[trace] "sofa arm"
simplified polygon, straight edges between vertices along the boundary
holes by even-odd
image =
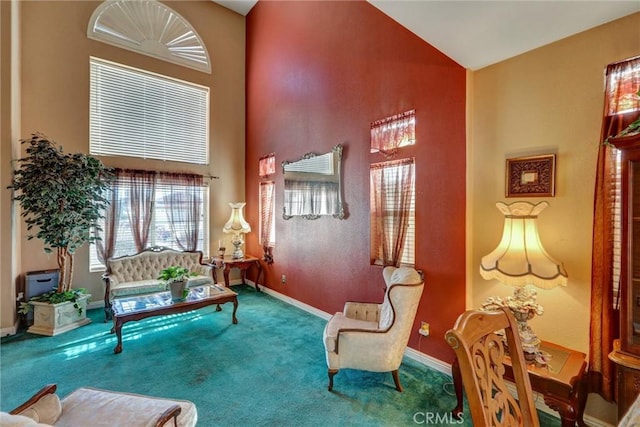
[[[180,405],[176,404],[170,407],[162,414],[158,418],[154,426],[155,427],[160,427],[164,426],[167,422],[173,418],[173,425],[176,427],[178,426],[177,417],[181,413],[181,409]]]
[[[49,384],[43,388],[22,405],[10,412],[13,415],[22,415],[32,419],[36,422],[49,425],[55,424],[62,412],[62,408],[60,400],[55,393],[57,386],[54,384]]]
[[[378,323],[380,314],[381,304],[373,303],[350,302],[346,302],[343,311],[344,315],[349,318],[374,322]]]

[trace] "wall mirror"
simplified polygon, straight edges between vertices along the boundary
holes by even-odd
[[[298,160],[290,162],[285,160],[282,164],[284,177],[284,192],[283,219],[289,219],[297,216],[307,219],[317,219],[323,216],[330,216],[341,219],[345,218],[344,208],[342,198],[341,173],[342,153],[343,149],[342,145],[336,145],[330,152],[323,154],[308,153]]]

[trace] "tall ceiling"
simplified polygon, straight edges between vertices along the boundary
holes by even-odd
[[[476,70],[630,14],[640,11],[640,0],[557,0],[553,1],[537,0],[520,1],[516,0],[367,0],[374,6],[467,69]],[[245,16],[258,1],[252,0],[221,0],[215,2]],[[637,34],[640,39],[640,27]]]

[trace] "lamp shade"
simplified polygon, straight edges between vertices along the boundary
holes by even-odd
[[[247,223],[243,216],[243,207],[247,204],[243,202],[237,203],[229,203],[232,210],[229,220],[226,223],[223,228],[223,232],[228,233],[249,233],[251,230],[249,223]]]
[[[542,202],[535,205],[527,202],[516,202],[509,205],[499,202],[495,204],[505,217],[503,233],[500,243],[492,252],[481,259],[480,274],[486,280],[495,279],[505,284],[519,287],[531,285],[544,289],[550,289],[559,285],[566,286],[568,276],[562,263],[558,262],[547,253],[541,243],[538,235],[537,220],[538,214],[548,206],[548,202]]]

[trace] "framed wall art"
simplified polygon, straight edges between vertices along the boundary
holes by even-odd
[[[526,157],[512,158],[506,160],[506,197],[555,197],[555,177],[556,155],[553,154]]]

